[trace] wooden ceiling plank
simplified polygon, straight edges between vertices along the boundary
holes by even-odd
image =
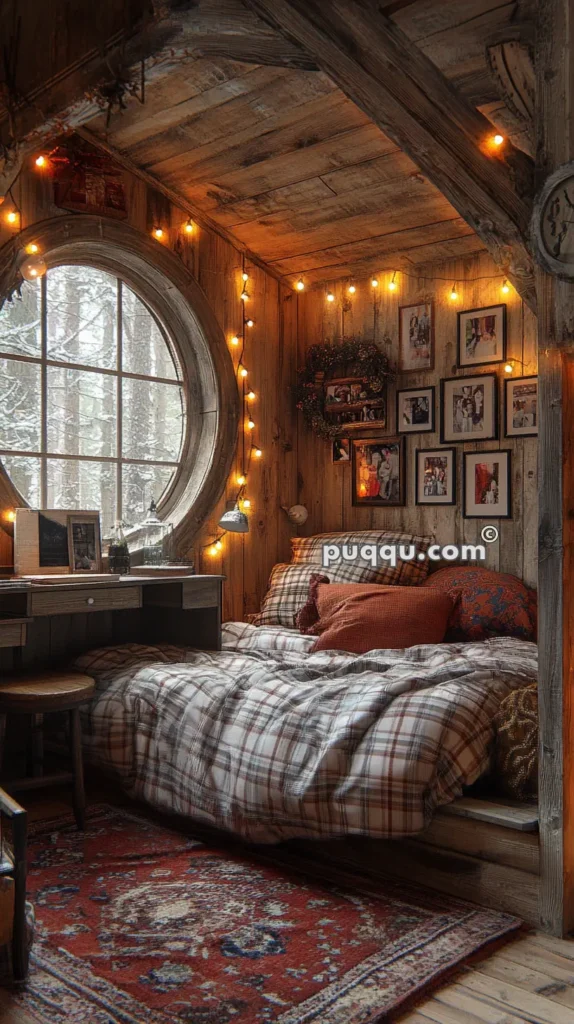
[[[232,202],[271,190],[276,187],[288,186],[294,182],[308,177],[321,176],[330,171],[384,154],[395,143],[389,143],[376,126],[368,123],[361,127],[333,134],[317,142],[294,133],[299,142],[294,141],[287,152],[280,152],[231,173],[206,176],[206,170],[201,166],[192,172],[192,182],[184,189],[189,197],[200,204],[207,199],[215,199],[220,202]],[[318,125],[317,130],[321,131],[322,125]],[[166,180],[173,180],[170,175]]]
[[[374,257],[327,266],[309,272],[295,271],[284,279],[294,284],[303,273],[306,286],[312,286],[321,282],[347,279],[351,276],[360,277],[398,270],[418,276],[420,268],[443,263],[450,260],[464,258],[485,251],[485,247],[473,232],[469,235],[455,238],[410,249],[401,249],[394,253],[381,253]]]
[[[530,307],[536,307],[532,260],[529,245],[530,190],[532,186],[531,163],[519,150],[488,157],[482,149],[491,129],[485,119],[465,102],[436,67],[392,21],[374,9],[368,0],[332,0],[328,19],[320,0],[248,0],[248,4],[291,40],[301,44],[349,97],[406,151],[474,229]]]
[[[347,262],[352,264],[364,259],[378,256],[384,253],[396,253],[424,245],[442,241],[456,237],[477,237],[462,218],[456,217],[449,219],[441,219],[435,222],[355,239],[349,243],[339,243],[320,249],[305,250],[301,249],[288,256],[279,257],[269,262],[277,271],[284,275],[301,271],[309,271],[337,265]]]

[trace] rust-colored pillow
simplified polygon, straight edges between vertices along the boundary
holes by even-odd
[[[371,584],[319,584],[317,588],[316,602],[320,618],[313,628],[320,635],[312,650],[340,650],[360,654],[373,649],[401,649],[417,645],[439,643],[443,640],[454,603],[451,596],[421,588],[390,586]]]

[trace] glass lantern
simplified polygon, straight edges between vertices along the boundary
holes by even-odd
[[[171,537],[173,530],[173,524],[160,519],[157,513],[156,502],[152,499],[147,516],[140,528],[141,532],[141,544],[144,564],[158,566],[164,565],[169,561],[171,545]]]

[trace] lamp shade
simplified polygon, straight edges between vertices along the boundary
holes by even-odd
[[[234,508],[224,513],[220,519],[218,525],[223,529],[229,532],[245,533],[249,533],[249,523],[248,518],[244,512],[239,507],[236,503]]]

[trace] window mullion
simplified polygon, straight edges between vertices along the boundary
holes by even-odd
[[[118,277],[117,282],[117,324],[116,328],[117,338],[117,406],[116,429],[116,453],[117,457],[116,478],[116,518],[121,521],[123,514],[123,495],[122,462],[123,442],[122,431],[123,425],[122,421],[123,413],[122,407],[123,403],[122,372],[123,368],[123,339],[122,316],[122,282]]]
[[[41,443],[40,448],[41,452],[40,467],[40,508],[47,508],[48,499],[47,464],[48,434],[47,411],[48,406],[47,397],[47,274],[41,278],[41,397],[40,405],[41,411]]]

